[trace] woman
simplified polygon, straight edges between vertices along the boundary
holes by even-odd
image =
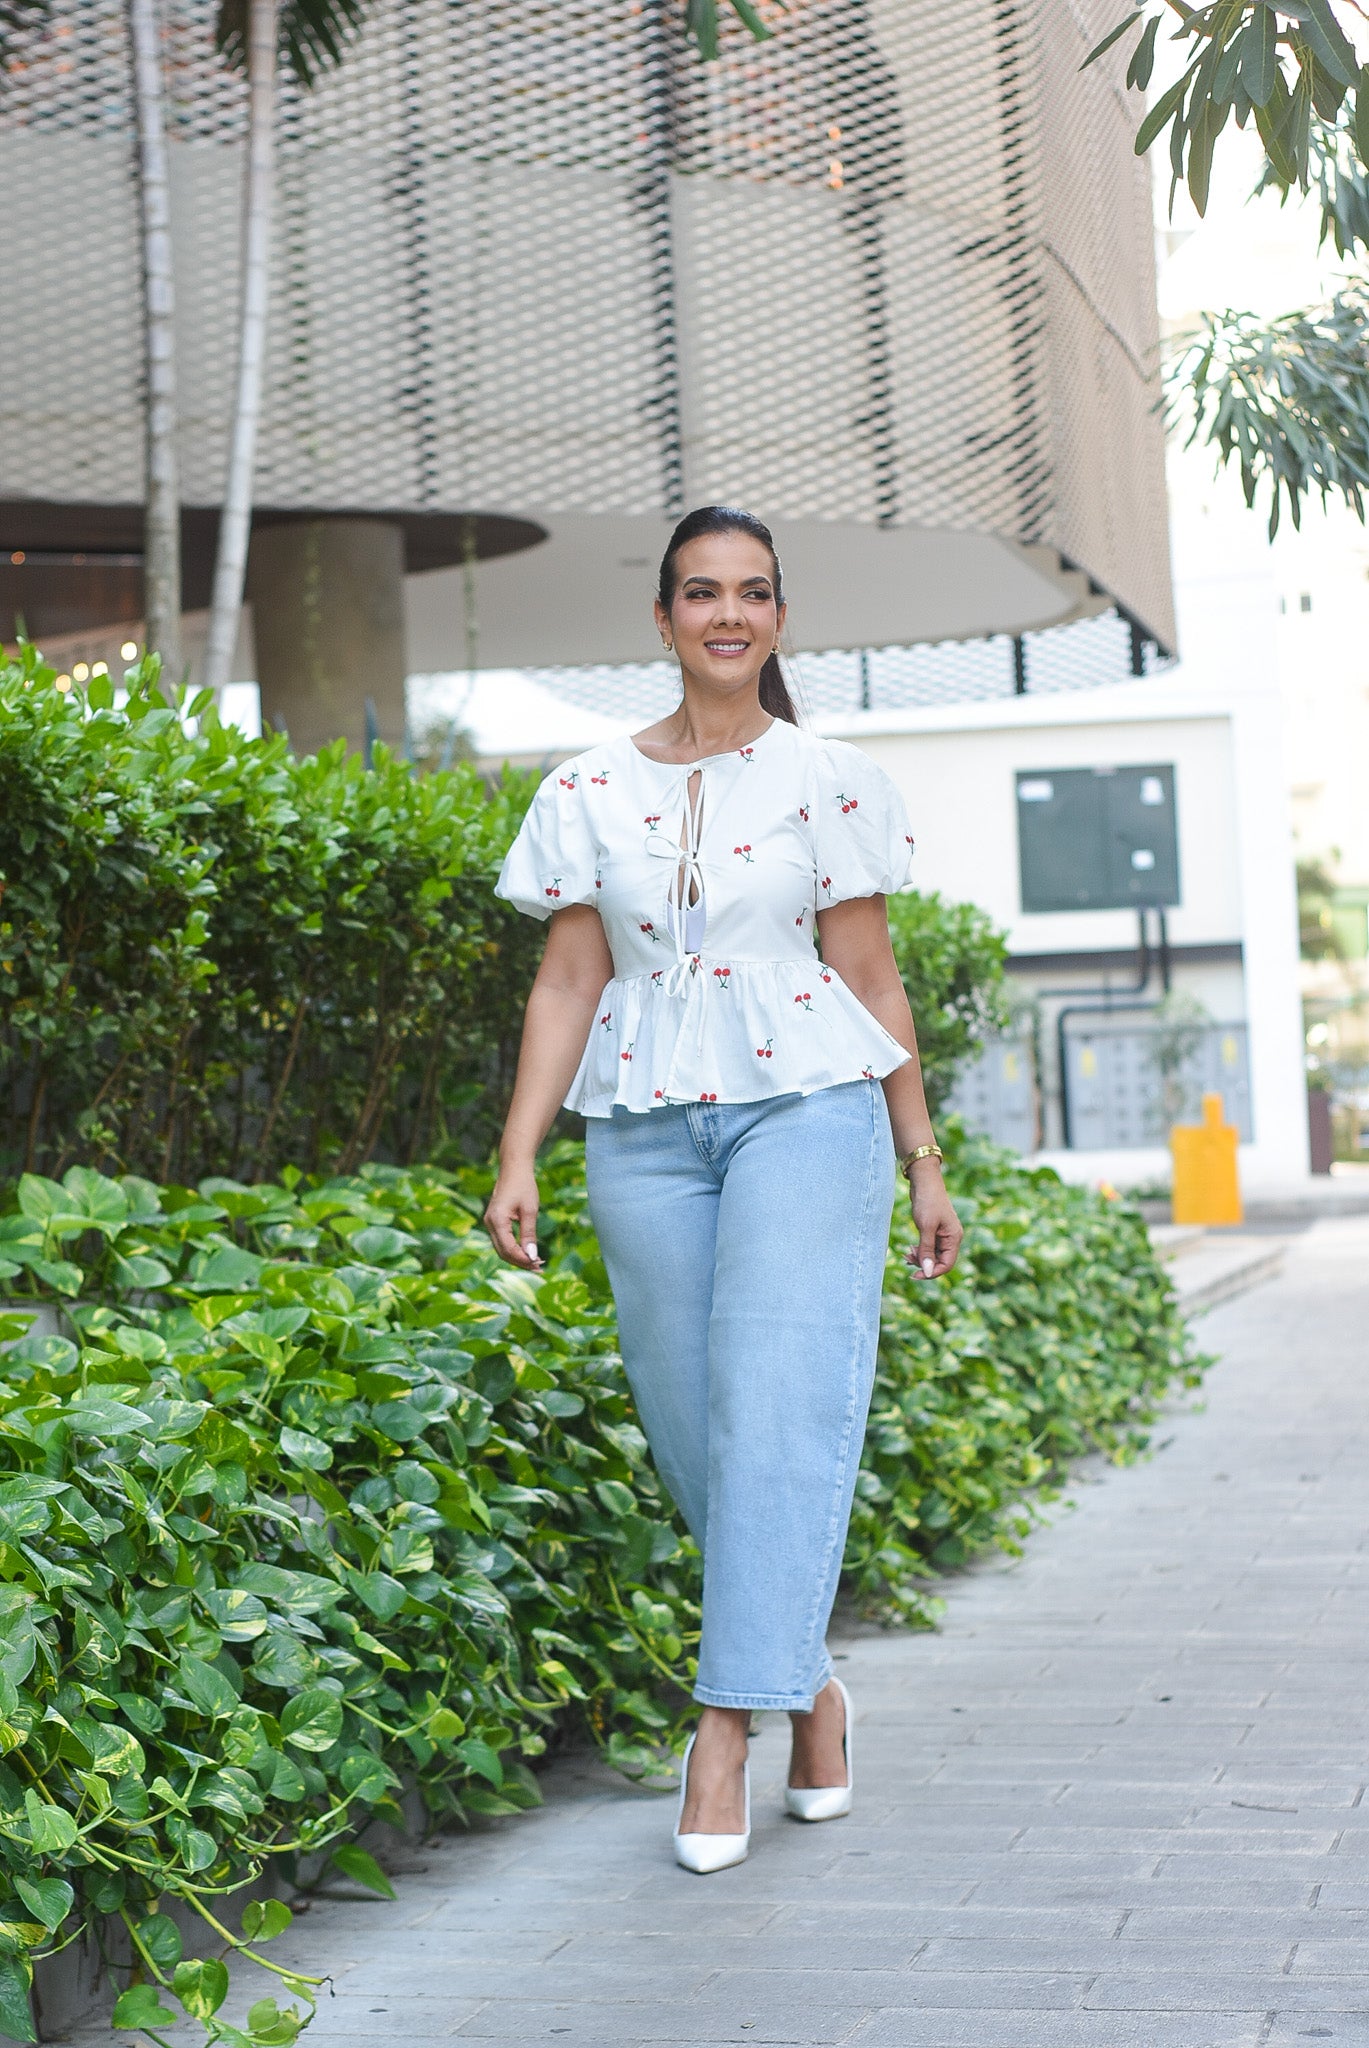
[[[696,1694],[703,1711],[685,1758],[674,1848],[684,1867],[705,1872],[742,1860],[749,1844],[748,1728],[753,1709],[787,1709],[794,1729],[787,1807],[803,1820],[834,1818],[851,1806],[850,1703],[825,1650],[872,1383],[897,1157],[910,1182],[919,1274],[933,1279],[954,1265],[962,1232],[944,1188],[922,1085],[912,1017],[891,950],[883,896],[906,883],[912,840],[893,784],[859,749],[800,731],[777,660],[786,607],[770,531],[746,512],[707,506],[679,523],[662,563],[655,615],[664,646],[680,660],[684,696],[674,713],[642,732],[593,748],[547,777],[505,862],[497,893],[552,926],[528,1007],[517,1078],[486,1223],[502,1257],[537,1270],[535,1156],[562,1102],[585,1115],[589,1205],[614,1290],[624,1363],[655,1462],[704,1555],[703,1621]]]

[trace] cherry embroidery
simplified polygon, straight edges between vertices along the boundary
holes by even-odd
[[[651,973],[651,982],[654,987],[658,987],[663,983],[664,973],[663,969]]]
[[[601,1027],[606,1028],[610,1028],[611,1024],[612,1011],[603,1014],[599,1020]]]
[[[620,1054],[620,1058],[625,1062],[630,1062],[633,1056],[632,1048],[636,1041],[631,1041],[627,1047]]]
[[[745,746],[738,750],[741,758],[747,762],[752,761],[754,752],[753,746]]]
[[[768,1059],[773,1058],[773,1038],[768,1038],[764,1046],[756,1048],[756,1057]]]
[[[659,1101],[664,1100],[664,1094],[662,1090],[658,1088],[654,1091],[654,1095],[653,1099]]]
[[[606,786],[609,779],[608,771],[604,770],[590,778],[591,782],[599,786]]]
[[[872,1069],[867,1065],[862,1070],[862,1077],[868,1080],[873,1081],[876,1077]]]
[[[707,1092],[702,1092],[699,1099],[705,1102],[716,1102],[718,1099],[716,1092],[711,1093]]]
[[[807,1010],[811,1012],[811,993],[805,992],[794,997],[794,1003],[803,1007]]]
[[[661,814],[649,814],[645,816],[644,821],[648,826],[651,831],[655,831],[660,822]]]
[[[569,777],[559,777],[558,780],[561,787],[570,790],[576,789],[579,780],[578,771],[572,771]]]
[[[732,969],[728,966],[718,966],[713,970],[714,976],[719,982],[721,988],[726,989],[729,985],[729,979]]]
[[[560,886],[562,876],[556,875],[545,889],[544,894],[551,898],[559,898],[562,892]]]
[[[832,878],[826,875],[822,880],[821,886],[830,898],[832,890]]]
[[[833,978],[831,972],[824,967],[820,969],[820,977],[824,983],[830,984]]]
[[[642,933],[650,937],[652,943],[661,943],[660,935],[651,921],[641,922],[639,928]]]
[[[798,814],[801,820],[806,823],[809,821],[809,807],[805,803],[799,806]]]
[[[795,919],[795,923],[796,927],[802,927],[806,913],[802,910]]]
[[[843,814],[848,813],[858,808],[858,800],[855,796],[847,798],[843,793],[838,793],[837,798]]]
[[[747,864],[754,864],[751,847],[749,843],[745,845],[734,846],[734,855],[742,857]]]

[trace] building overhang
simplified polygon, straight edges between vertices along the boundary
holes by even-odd
[[[984,534],[925,527],[776,519],[773,526],[788,600],[787,643],[808,650],[889,646],[1031,631],[1107,607],[1082,574],[1064,566],[1055,551]],[[651,609],[658,568],[673,522],[645,517],[569,516],[535,514],[548,537],[530,552],[482,560],[475,571],[474,635],[482,669],[645,661],[661,655]],[[408,579],[408,663],[417,672],[451,668],[463,639],[466,600],[464,571],[452,568]]]

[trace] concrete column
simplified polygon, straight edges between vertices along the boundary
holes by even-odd
[[[360,750],[366,738],[366,699],[374,704],[377,736],[396,751],[403,743],[405,658],[403,594],[404,540],[400,526],[379,519],[323,518],[254,528],[250,544],[247,591],[253,614],[257,673],[264,723],[287,729],[295,753],[308,754],[340,736]]]

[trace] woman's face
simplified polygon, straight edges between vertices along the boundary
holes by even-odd
[[[676,556],[676,590],[669,613],[657,602],[656,619],[664,640],[672,641],[685,673],[708,687],[731,693],[753,687],[782,630],[786,607],[776,605],[774,567],[768,548],[753,536],[738,531],[697,537],[686,544]]]

